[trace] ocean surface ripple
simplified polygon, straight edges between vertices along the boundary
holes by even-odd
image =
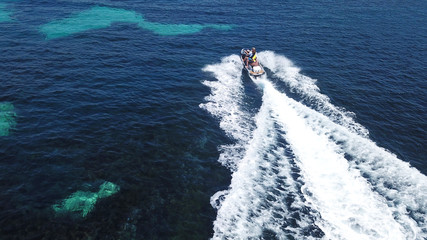
[[[426,119],[427,1],[405,3],[361,1],[339,4],[335,1],[265,1],[259,4],[217,1],[140,1],[82,0],[40,1],[0,0],[0,239],[400,239],[427,239],[427,162]],[[257,47],[259,58],[266,70],[265,78],[251,79],[243,69],[238,54],[241,48]]]

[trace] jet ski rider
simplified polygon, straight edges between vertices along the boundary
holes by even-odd
[[[259,64],[257,60],[256,50],[255,47],[252,47],[252,50],[245,50],[246,55],[243,59],[246,65],[246,68],[248,68],[249,63],[252,67],[254,66],[258,66]]]

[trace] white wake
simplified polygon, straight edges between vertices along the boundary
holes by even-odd
[[[320,93],[314,80],[300,74],[298,69],[286,58],[271,52],[260,52],[259,57],[272,74],[304,99],[314,100],[317,104],[308,106],[289,97],[275,86],[267,78],[253,79],[263,94],[262,104],[255,117],[245,111],[243,76],[239,57],[233,55],[223,59],[221,63],[207,66],[204,70],[213,74],[216,80],[203,83],[211,88],[211,93],[200,106],[219,119],[221,128],[234,140],[236,144],[220,146],[221,156],[219,161],[232,169],[232,180],[229,188],[212,196],[211,205],[219,210],[214,225],[214,239],[278,238],[313,239],[425,239],[427,235],[426,213],[427,207],[427,177],[370,140],[364,127],[354,121],[352,114],[331,104],[328,97]]]

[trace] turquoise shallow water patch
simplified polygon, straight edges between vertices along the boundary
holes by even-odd
[[[16,114],[14,111],[14,106],[10,103],[5,102],[7,103],[0,103],[0,136],[8,136],[10,128],[11,128],[15,127],[16,123],[15,118],[16,118]]]
[[[92,9],[86,10],[68,18],[60,20],[53,21],[47,24],[43,25],[39,30],[45,34],[46,34],[46,38],[49,39],[64,37],[73,34],[93,29],[97,29],[109,27],[113,22],[117,22],[138,23],[142,21],[142,17],[134,12],[121,9],[112,8],[104,7],[93,7]]]
[[[6,9],[6,4],[2,3],[0,3],[0,23],[3,22],[11,21],[10,14],[11,16],[11,12]]]
[[[232,29],[232,25],[207,24],[201,25],[203,24],[166,24],[143,21],[138,24],[138,26],[144,29],[152,31],[160,35],[170,35],[191,34],[196,33],[201,31],[206,28],[211,28],[219,30],[228,30]]]
[[[83,11],[68,18],[53,21],[44,25],[40,28],[40,32],[46,35],[46,39],[51,39],[63,37],[73,34],[93,29],[98,29],[110,27],[113,22],[135,23],[140,27],[160,35],[175,35],[196,33],[206,28],[211,28],[219,30],[228,30],[232,28],[232,25],[210,24],[167,24],[145,21],[142,15],[132,11],[122,9],[96,6],[88,10]]]
[[[69,213],[71,212],[80,213],[82,217],[86,217],[88,213],[89,213],[93,210],[96,203],[98,199],[108,197],[116,193],[120,190],[120,187],[110,182],[104,182],[99,188],[98,192],[83,191],[79,191],[75,192],[58,204],[54,204],[52,207],[56,213]]]

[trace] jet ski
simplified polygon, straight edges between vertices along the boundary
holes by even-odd
[[[247,69],[246,66],[246,65],[243,59],[247,56],[246,55],[245,50],[247,49],[242,49],[240,53],[240,59],[243,65],[244,69],[246,69],[248,72],[250,76],[255,77],[255,78],[260,76],[264,74],[265,74],[265,72],[263,66],[258,62],[258,66],[252,66],[249,64]]]

